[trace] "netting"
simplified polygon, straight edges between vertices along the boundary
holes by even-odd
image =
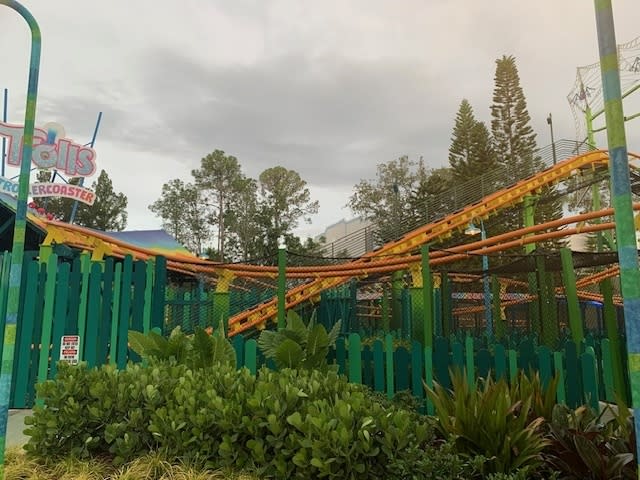
[[[587,109],[590,109],[592,115],[596,115],[600,111],[604,109],[604,102],[601,77],[600,62],[577,68],[575,83],[567,97],[575,121],[576,135],[577,140],[584,140],[587,136],[587,121],[586,117]],[[618,46],[618,56],[622,96],[631,92],[640,85],[640,36],[629,42]]]

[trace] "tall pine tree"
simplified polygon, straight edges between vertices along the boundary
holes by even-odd
[[[485,124],[476,120],[471,106],[467,100],[463,99],[457,113],[449,151],[449,160],[454,180],[459,183],[474,179],[494,169],[497,165],[496,158],[492,143],[491,136]],[[493,189],[493,185],[487,185],[484,194],[490,193]]]
[[[523,174],[529,176],[542,169],[544,165],[537,153],[536,136],[530,124],[531,120],[527,107],[526,99],[521,85],[515,58],[506,55],[496,61],[495,82],[491,112],[491,127],[495,152],[499,164],[508,168],[510,173],[505,174],[504,185],[512,183],[516,175],[522,178]],[[536,201],[534,220],[536,224],[547,222],[562,217],[562,205],[553,187],[548,187],[538,194]],[[522,206],[505,210],[501,215],[501,231],[508,231],[520,228],[524,225]]]

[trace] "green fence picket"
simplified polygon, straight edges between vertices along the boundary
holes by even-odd
[[[373,389],[373,373],[374,369],[373,360],[373,354],[371,348],[368,346],[364,346],[362,350],[363,379],[363,383]]]
[[[52,331],[51,372],[51,378],[55,377],[57,370],[57,364],[60,358],[61,339],[64,334],[68,303],[69,289],[69,285],[68,281],[70,272],[70,266],[67,262],[58,266],[56,291],[55,296],[55,302]]]
[[[478,351],[477,358],[477,367],[478,377],[482,378],[486,378],[490,375],[492,362],[493,359],[489,350],[483,348]]]
[[[47,380],[49,372],[49,364],[54,306],[56,282],[57,270],[57,255],[52,253],[46,264],[46,274],[45,293],[43,313],[42,328],[40,340],[40,351],[38,369],[38,383],[42,383]],[[38,404],[42,405],[43,400],[39,398]]]
[[[392,335],[388,334],[385,337],[385,363],[386,367],[385,371],[386,377],[386,393],[388,398],[390,399],[394,396],[395,392],[394,385],[394,360],[393,343],[393,339]]]
[[[449,343],[449,339],[442,337],[436,337],[434,344],[434,350],[432,363],[433,367],[433,375],[436,381],[445,388],[450,388],[450,377],[449,370],[450,366]]]
[[[349,381],[353,383],[362,383],[362,353],[360,335],[353,333],[348,336],[348,373]]]
[[[257,343],[255,339],[250,339],[245,343],[244,354],[244,365],[254,376],[257,371]]]
[[[465,340],[466,372],[467,382],[470,387],[474,387],[476,378],[475,366],[474,351],[474,346],[473,339],[468,335]]]
[[[383,344],[381,340],[375,340],[373,344],[373,354],[374,376],[374,390],[378,392],[385,392],[385,378],[384,371],[385,367],[384,362],[384,349]]]
[[[154,261],[148,261],[145,268],[146,276],[145,280],[144,299],[143,318],[142,323],[143,327],[142,331],[146,334],[151,330],[151,326],[152,303],[154,279],[153,277],[154,273]]]
[[[554,360],[554,368],[555,374],[557,381],[557,388],[556,397],[557,403],[566,405],[566,391],[564,369],[564,365],[563,356],[562,352],[554,352],[553,356]]]
[[[117,352],[119,324],[118,322],[120,309],[120,298],[122,275],[122,263],[115,264],[113,282],[113,300],[111,312],[111,327],[109,347],[109,363],[112,365],[116,365],[117,356]]]
[[[124,259],[123,263],[120,287],[120,303],[119,314],[117,323],[118,329],[117,352],[117,357],[116,362],[119,369],[123,369],[126,365],[128,357],[128,331],[130,327],[131,288],[131,284],[133,271],[132,255],[127,255]]]
[[[25,281],[29,294],[24,296],[24,302],[23,315],[21,321],[21,331],[17,341],[18,348],[16,364],[16,372],[20,373],[15,375],[16,380],[13,395],[12,407],[18,409],[26,408],[31,405],[28,399],[30,362],[32,350],[34,324],[36,313],[37,295],[39,271],[40,263],[32,261],[27,264],[26,280]]]
[[[88,290],[89,298],[86,323],[85,338],[83,343],[84,347],[84,358],[89,368],[96,366],[97,354],[98,328],[100,321],[100,314],[102,303],[101,286],[103,274],[102,269],[102,264],[99,262],[92,262],[90,269],[89,288]]]
[[[338,366],[338,373],[343,376],[346,372],[346,352],[345,341],[343,337],[339,337],[336,341],[335,348],[336,358],[336,362]]]
[[[410,361],[410,355],[406,348],[400,347],[394,351],[394,384],[395,392],[409,390],[410,385],[409,380],[409,373],[411,368]]]
[[[89,253],[82,253],[80,256],[80,262],[81,280],[80,295],[78,311],[78,324],[79,346],[80,360],[84,360],[83,354],[86,330],[87,303],[88,299],[88,293],[90,270],[91,261]]]
[[[166,265],[166,257],[160,256],[155,258],[154,269],[155,267],[152,301],[151,328],[163,328],[165,312],[166,278],[167,280]]]
[[[69,291],[73,293],[69,295],[68,308],[65,330],[65,335],[78,335],[78,321],[80,302],[80,295],[77,293],[81,291],[81,280],[82,276],[81,267],[81,261],[79,257],[75,257],[71,264],[71,270],[69,278]]]
[[[464,349],[462,344],[457,340],[451,343],[452,355],[452,370],[461,374],[464,372],[465,365],[464,354]]]
[[[239,369],[244,365],[244,339],[241,335],[237,335],[233,337],[232,344],[236,353],[236,362]]]
[[[423,374],[424,352],[421,344],[417,341],[413,341],[411,351],[411,384],[413,396],[420,400],[424,398],[423,378]]]
[[[509,365],[509,379],[512,386],[516,380],[518,372],[517,357],[517,352],[510,348],[507,352]]]
[[[568,341],[565,346],[566,375],[567,381],[566,395],[567,405],[571,408],[577,408],[580,404],[582,400],[581,376],[579,366],[579,359],[576,344],[572,341]]]
[[[595,353],[593,347],[587,347],[581,356],[580,361],[582,373],[583,393],[584,401],[590,405],[596,412],[599,412],[599,406],[598,389],[596,364]]]
[[[504,345],[498,343],[494,347],[494,356],[495,374],[496,380],[505,379],[505,381],[507,377],[506,372],[507,368],[506,357],[506,353]]]
[[[615,396],[614,375],[614,369],[611,350],[610,341],[606,338],[601,341],[600,346],[602,358],[602,372],[605,394],[605,399],[610,402],[615,402],[616,400]]]
[[[112,257],[105,259],[102,280],[102,299],[100,315],[100,321],[98,327],[97,352],[97,364],[100,365],[107,363],[107,358],[111,334],[112,314],[113,291],[114,261]]]
[[[537,355],[538,371],[543,388],[546,388],[549,384],[551,380],[553,375],[552,370],[552,363],[551,350],[545,345],[538,346]]]

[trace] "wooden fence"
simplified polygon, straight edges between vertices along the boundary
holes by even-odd
[[[127,336],[129,328],[145,332],[154,327],[161,328],[164,319],[165,303],[166,265],[163,257],[148,261],[135,261],[129,256],[120,262],[110,258],[102,262],[91,262],[88,254],[83,254],[71,261],[63,260],[52,254],[44,264],[31,259],[24,264],[14,363],[14,371],[10,404],[12,408],[32,407],[35,397],[35,384],[55,375],[57,362],[60,357],[61,339],[62,335],[80,335],[79,358],[90,366],[111,363],[123,368],[129,360],[138,361],[135,354],[128,349]],[[10,253],[3,253],[0,274],[0,326],[4,329],[10,260]]]
[[[539,373],[544,386],[554,377],[558,376],[557,401],[573,407],[586,403],[597,409],[599,400],[615,402],[614,384],[609,340],[603,339],[594,346],[583,343],[579,348],[571,341],[567,341],[561,351],[552,351],[544,345],[537,346],[532,340],[523,340],[517,349],[510,349],[501,344],[483,346],[469,336],[462,340],[436,337],[433,348],[423,348],[421,344],[413,341],[410,348],[394,345],[394,337],[389,334],[365,345],[358,334],[351,334],[346,337],[339,338],[333,351],[331,361],[338,365],[339,371],[349,377],[349,381],[368,385],[375,391],[384,393],[390,398],[400,391],[409,391],[420,400],[425,398],[423,382],[432,387],[434,380],[445,386],[450,386],[450,371],[457,369],[464,371],[468,382],[472,384],[480,377],[504,378],[511,383],[520,370]],[[239,366],[244,366],[254,373],[263,365],[268,365],[258,350],[256,340],[237,336],[232,339]]]

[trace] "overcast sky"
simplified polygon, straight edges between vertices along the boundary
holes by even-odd
[[[321,203],[312,225],[298,229],[300,235],[317,235],[328,225],[353,214],[344,207],[355,183],[375,177],[376,165],[406,154],[413,158],[423,156],[429,167],[445,166],[454,117],[462,98],[469,98],[478,119],[488,121],[496,59],[504,54],[515,55],[539,146],[550,143],[546,116],[552,111],[556,138],[575,138],[574,121],[566,98],[575,81],[576,67],[599,61],[593,2],[582,0],[384,0],[180,0],[113,0],[101,2],[82,0],[23,0],[40,24],[43,46],[36,124],[54,121],[64,124],[67,136],[82,144],[90,140],[98,112],[104,113],[96,144],[98,169],[107,169],[116,189],[128,195],[129,230],[157,228],[162,224],[147,208],[159,195],[163,183],[175,177],[187,179],[205,154],[217,148],[237,156],[246,174],[256,178],[261,171],[278,164],[297,171],[308,183],[314,198]],[[0,89],[9,88],[9,122],[23,124],[30,40],[25,22],[10,9],[0,5]],[[614,6],[618,44],[639,36],[640,1],[616,0]],[[640,122],[640,118],[626,126],[630,149],[640,151]]]

